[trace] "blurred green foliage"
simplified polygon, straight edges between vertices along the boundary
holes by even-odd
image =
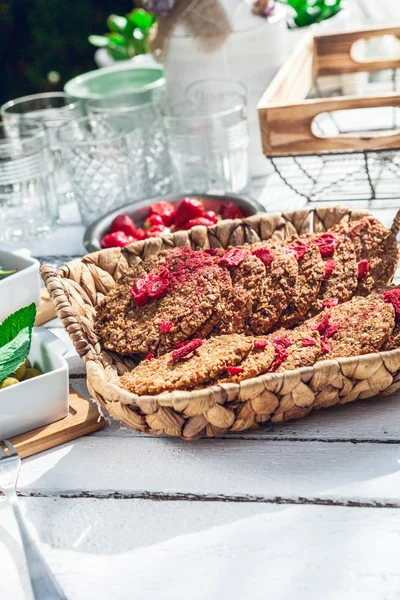
[[[283,2],[289,5],[292,9],[294,14],[293,19],[295,26],[300,27],[308,26],[328,19],[336,14],[341,10],[342,0],[283,0]]]
[[[95,49],[87,43],[88,36],[94,32],[102,32],[108,15],[112,12],[127,12],[132,9],[132,0],[0,0],[0,103],[27,94],[62,90],[65,82],[76,75],[96,68],[93,57]]]

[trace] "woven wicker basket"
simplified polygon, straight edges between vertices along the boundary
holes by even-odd
[[[165,434],[190,439],[205,435],[212,437],[231,431],[236,432],[258,427],[262,423],[276,423],[303,417],[313,410],[371,397],[379,393],[389,394],[400,388],[400,349],[358,357],[323,361],[314,366],[276,374],[266,374],[239,384],[223,384],[189,392],[179,391],[152,396],[136,396],[118,386],[118,376],[136,366],[133,360],[102,349],[94,332],[95,307],[121,276],[127,268],[165,248],[187,245],[195,249],[214,247],[224,247],[273,238],[279,239],[312,231],[321,232],[338,223],[356,219],[369,213],[340,207],[323,209],[302,210],[291,213],[259,214],[240,221],[223,221],[210,228],[198,227],[159,238],[135,243],[126,248],[103,250],[72,261],[57,270],[47,263],[42,266],[41,273],[57,311],[58,315],[86,366],[88,387],[93,397],[111,416],[136,430],[155,435]],[[391,229],[397,234],[400,222],[399,214]]]

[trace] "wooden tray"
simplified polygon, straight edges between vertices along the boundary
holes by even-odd
[[[49,296],[49,294],[46,288],[41,288],[41,304],[37,310],[37,314],[35,322],[35,326],[39,326],[57,317],[54,306]]]
[[[97,407],[92,403],[88,401],[75,391],[70,389],[69,403],[70,403],[69,413],[64,419],[21,435],[15,437],[10,440],[18,452],[21,458],[27,457],[62,444],[101,429],[105,426],[105,421],[99,414]]]

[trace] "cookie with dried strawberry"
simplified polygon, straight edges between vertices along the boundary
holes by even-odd
[[[185,248],[160,256],[160,262],[153,265],[153,271],[146,272],[146,262],[142,263],[119,281],[110,293],[96,309],[96,322],[95,329],[105,349],[125,354],[143,354],[164,352],[175,344],[183,342],[196,333],[211,316],[220,299],[220,287],[221,269],[212,258],[202,253]]]
[[[387,351],[396,349],[400,348],[400,323],[396,323],[389,337],[389,338],[382,347],[380,351]]]
[[[378,295],[378,297],[383,298],[384,302],[391,304],[393,306],[395,313],[395,325],[387,341],[382,348],[383,351],[400,348],[400,286],[389,286],[389,287],[378,290],[372,293],[371,296]]]
[[[358,284],[356,292],[359,295],[365,296],[375,289],[387,286],[392,280],[396,270],[399,259],[399,247],[395,235],[386,227],[375,218],[370,215],[359,220],[351,222],[346,225],[341,227],[341,230],[348,234],[354,244],[358,266]]]
[[[286,309],[279,319],[278,326],[289,327],[301,321],[318,296],[325,274],[325,266],[318,247],[313,241],[307,242],[297,238],[293,238],[282,242],[282,246],[288,253],[293,255],[298,262],[298,274],[296,278],[296,283],[290,297],[289,303]]]
[[[298,369],[307,366],[311,366],[323,356],[322,344],[320,335],[316,329],[315,331],[301,326],[292,330],[281,329],[267,336],[268,342],[275,348],[275,358],[270,368],[270,372],[279,372]]]
[[[266,268],[262,261],[254,255],[246,247],[234,247],[224,251],[217,252],[218,264],[229,272],[232,284],[231,289],[225,288],[225,294],[222,288],[221,292],[225,300],[221,317],[214,330],[214,334],[249,333],[249,321],[264,290],[263,284],[266,276]]]
[[[167,391],[184,389],[188,390],[196,388],[218,377],[227,368],[236,366],[250,351],[253,345],[252,339],[243,335],[234,334],[217,336],[205,340],[195,338],[166,354],[156,358],[144,360],[134,369],[120,378],[120,386],[133,393],[140,395],[152,395]]]
[[[273,345],[267,341],[266,337],[254,338],[252,350],[247,355],[237,366],[228,366],[226,370],[220,376],[216,383],[238,383],[242,381],[256,377],[269,371],[275,359],[275,349]]]
[[[287,252],[279,243],[275,244],[267,241],[268,242],[258,242],[250,246],[252,254],[261,260],[266,268],[266,275],[259,292],[258,302],[253,311],[250,323],[250,327],[253,332],[258,335],[268,333],[276,324],[281,316],[287,308],[292,297],[299,271],[297,259],[291,254]]]
[[[349,301],[331,308],[327,308],[320,314],[304,323],[309,329],[318,331],[322,338],[322,347],[325,359],[355,356],[362,355],[379,351],[389,339],[395,324],[395,311],[392,303],[386,301],[382,295],[372,294],[366,297],[355,296]]]
[[[328,231],[321,234],[308,234],[300,237],[300,239],[309,242],[313,242],[317,245],[324,263],[324,273],[321,286],[317,297],[312,304],[306,316],[308,318],[319,313],[324,307],[345,302],[353,296],[356,290],[358,282],[357,273],[357,262],[355,248],[351,238],[342,231]]]

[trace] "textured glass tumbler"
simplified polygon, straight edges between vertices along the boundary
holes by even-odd
[[[238,88],[228,89],[226,81],[224,93],[208,96],[211,85],[207,83],[204,92],[198,91],[187,96],[185,100],[170,104],[164,114],[164,120],[168,136],[169,148],[177,184],[182,192],[188,191],[203,193],[212,190],[227,192],[242,192],[249,184],[249,140],[245,93],[239,93]]]
[[[139,131],[125,132],[118,131],[113,125],[113,119],[104,114],[97,117],[84,117],[63,125],[58,129],[58,139],[65,164],[69,174],[83,223],[88,225],[111,210],[143,197],[143,191],[139,182],[145,181],[143,154],[143,140]]]
[[[61,204],[69,202],[73,199],[71,184],[63,162],[57,140],[56,132],[60,126],[64,123],[82,116],[82,112],[79,103],[71,102],[65,93],[61,92],[54,92],[27,96],[13,100],[3,105],[0,110],[3,120],[11,126],[27,119],[41,123],[45,129],[48,136],[53,164],[54,176],[58,201]]]
[[[128,95],[124,97],[108,98],[98,100],[88,101],[87,108],[89,115],[93,116],[107,114],[115,128],[123,132],[137,132],[138,139],[143,139],[143,170],[145,178],[143,182],[138,180],[141,172],[135,174],[136,185],[143,190],[143,198],[164,195],[171,192],[173,181],[172,168],[167,145],[167,137],[159,104],[154,102],[137,105],[131,103],[131,99]]]
[[[48,139],[45,131],[39,123],[24,122],[10,128],[4,123],[0,124],[0,241],[23,241],[44,235],[50,231],[53,221],[53,206],[55,195],[52,168],[52,162],[49,157]]]

